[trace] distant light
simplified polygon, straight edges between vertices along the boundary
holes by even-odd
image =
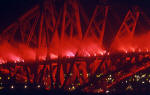
[[[102,88],[99,88],[98,93],[100,93],[104,91]]]
[[[46,60],[46,56],[39,56],[39,60],[43,60],[41,61]]]
[[[108,55],[110,55],[109,51],[107,54]]]
[[[67,57],[74,57],[75,55],[73,52],[69,51],[67,51],[66,54]]]
[[[148,81],[148,78],[146,78],[146,81]]]
[[[146,75],[147,74],[144,74],[140,77],[144,78]]]
[[[70,76],[72,76],[72,73],[70,73]]]
[[[103,51],[102,53],[101,51],[101,55],[104,55]]]
[[[0,86],[0,90],[4,89],[2,88],[5,88]]]
[[[108,78],[108,80],[112,80],[112,78]]]
[[[50,58],[53,59],[57,59],[58,57],[58,56],[54,54],[50,54]]]
[[[150,50],[146,49],[147,52],[150,52],[148,51]]]
[[[135,49],[132,49],[132,52],[135,52]]]
[[[99,74],[97,74],[96,77],[98,78],[102,75]]]
[[[107,90],[106,93],[107,94],[111,91]]]
[[[141,52],[141,49],[137,50],[140,52]]]
[[[12,85],[11,88],[12,89],[15,87]]]
[[[76,89],[75,86],[72,86],[72,90],[75,90]]]
[[[24,60],[21,61],[24,62]]]
[[[0,81],[2,78],[3,77],[0,77]]]
[[[27,80],[24,81],[27,82]]]
[[[27,88],[27,85],[25,85],[24,88]]]
[[[88,77],[91,75],[88,73],[87,76]]]
[[[130,86],[127,86],[126,90],[133,90],[132,85],[128,85]]]
[[[142,81],[142,85],[143,84],[146,82]]]
[[[36,86],[39,88],[40,88],[40,85]]]
[[[10,78],[11,77],[8,77],[8,81]]]

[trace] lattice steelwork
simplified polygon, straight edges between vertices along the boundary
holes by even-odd
[[[39,84],[47,89],[55,89],[62,88],[67,90],[71,90],[80,89],[84,91],[88,91],[97,92],[104,91],[110,88],[117,83],[127,77],[131,76],[137,72],[149,67],[149,52],[129,53],[125,52],[125,53],[114,54],[105,50],[103,46],[103,39],[107,20],[107,16],[109,13],[109,7],[106,5],[96,5],[91,18],[89,18],[81,5],[75,0],[69,0],[64,2],[63,6],[56,7],[54,2],[51,0],[46,0],[40,5],[36,6],[30,10],[16,21],[5,29],[1,34],[1,42],[13,45],[17,48],[19,52],[7,51],[5,56],[0,55],[0,72],[5,74],[9,74],[11,77],[15,77],[16,81],[29,84]],[[131,8],[127,13],[115,37],[110,49],[112,51],[114,46],[117,41],[121,41],[122,38],[133,38],[137,22],[140,15],[140,11],[136,8]],[[140,61],[143,66],[138,66]],[[114,79],[107,78],[112,77],[113,75]],[[22,51],[19,49],[22,48]]]

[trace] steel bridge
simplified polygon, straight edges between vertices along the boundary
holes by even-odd
[[[120,81],[142,70],[149,68],[150,64],[149,65],[150,55],[148,48],[140,49],[136,48],[119,50],[115,43],[121,43],[123,39],[128,39],[129,41],[133,39],[135,30],[138,20],[142,13],[137,6],[129,9],[114,39],[110,46],[109,50],[105,50],[103,45],[103,41],[106,24],[108,15],[110,10],[108,5],[96,5],[91,18],[89,18],[79,1],[73,0],[66,0],[63,5],[59,8],[55,6],[55,2],[51,0],[45,0],[43,3],[34,7],[22,16],[15,22],[9,26],[2,32],[0,38],[1,37],[0,72],[4,74],[9,74],[9,76],[14,77],[16,81],[28,84],[35,84],[43,86],[46,89],[56,89],[61,88],[72,91],[72,90],[79,89],[88,92],[102,92],[112,87]],[[9,47],[4,47],[5,43]]]

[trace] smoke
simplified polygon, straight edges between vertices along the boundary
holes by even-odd
[[[56,36],[56,37],[54,37],[49,47],[49,55],[51,59],[54,59],[59,57],[57,56],[68,57],[74,57],[78,52],[78,56],[93,56],[102,55],[106,52],[101,44],[99,39],[93,36],[88,37],[83,40],[76,37],[71,38],[67,37],[63,37],[65,38],[61,40]],[[15,63],[19,62],[30,61],[35,61],[36,59],[36,54],[37,54],[40,60],[46,60],[47,54],[48,54],[47,47],[32,48],[25,44],[19,43],[20,42],[15,42],[11,43],[5,40],[1,40],[0,47],[0,63],[6,63],[7,61],[11,62],[15,62]],[[113,42],[112,45],[111,49],[112,51],[125,52],[145,51],[146,51],[150,50],[150,32],[147,33],[138,35],[137,35],[133,37],[132,38],[128,37],[121,38]]]
[[[112,44],[112,50],[123,51],[146,51],[150,50],[150,32],[148,32],[143,34],[137,35],[135,35],[135,36],[131,38],[127,37],[121,38],[116,41],[115,40]]]
[[[2,41],[0,45],[0,58],[4,60],[6,60],[12,62],[18,62],[26,60],[27,61],[36,59],[35,58],[35,50],[26,46],[26,45],[18,43],[15,43],[11,44],[7,41]]]
[[[0,63],[5,63],[5,59],[6,60],[10,62],[15,62],[15,63],[19,62],[30,61],[35,61],[36,59],[36,55],[38,55],[39,60],[46,60],[47,54],[49,53],[49,56],[52,59],[58,58],[58,56],[65,57],[74,57],[78,52],[78,56],[91,56],[102,55],[106,52],[102,49],[102,47],[99,40],[96,37],[92,36],[87,38],[83,40],[76,37],[71,38],[66,36],[67,37],[63,37],[65,38],[61,40],[57,37],[59,36],[55,36],[52,41],[49,47],[49,51],[48,53],[47,48],[47,47],[42,46],[37,49],[38,48],[32,48],[25,44],[24,44],[17,42],[11,42],[11,43],[5,40],[1,41],[0,48]]]

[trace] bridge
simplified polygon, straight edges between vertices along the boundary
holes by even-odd
[[[63,89],[67,90],[72,91],[79,89],[85,92],[93,92],[97,93],[106,91],[110,89],[121,81],[133,75],[150,67],[149,60],[150,60],[149,43],[144,41],[148,40],[150,35],[142,35],[142,34],[138,37],[135,36],[136,27],[140,17],[143,18],[143,17],[148,19],[138,6],[130,8],[124,17],[124,19],[113,40],[109,47],[105,48],[103,44],[104,40],[104,34],[106,30],[106,26],[109,21],[107,20],[110,11],[110,6],[106,4],[96,4],[94,10],[91,16],[86,13],[84,8],[79,1],[73,0],[66,0],[62,6],[57,7],[55,1],[49,0],[45,0],[41,4],[37,5],[30,10],[5,29],[0,35],[0,73],[7,75],[15,81],[19,83],[23,83],[27,85],[32,84],[37,86],[42,87],[48,90],[55,89]]]

